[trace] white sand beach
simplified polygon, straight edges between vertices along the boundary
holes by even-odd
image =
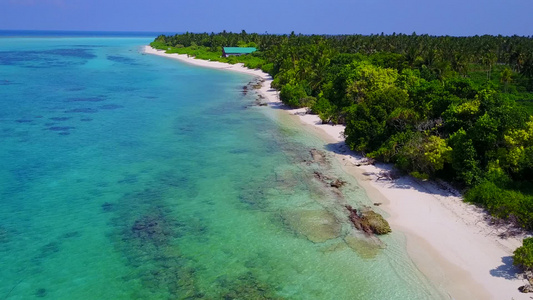
[[[384,211],[393,231],[402,233],[406,236],[408,252],[418,268],[438,287],[446,291],[450,295],[450,299],[489,299],[508,300],[531,299],[530,295],[519,293],[518,287],[525,284],[525,280],[517,279],[511,257],[514,250],[521,245],[522,236],[503,238],[499,237],[507,228],[489,225],[484,212],[476,207],[462,202],[460,193],[455,191],[444,183],[426,182],[416,180],[408,176],[403,176],[393,179],[382,176],[392,169],[390,165],[378,163],[374,165],[364,164],[366,160],[348,149],[344,142],[342,134],[344,127],[340,125],[333,126],[321,123],[318,116],[305,114],[305,109],[286,109],[285,111],[300,120],[302,124],[318,134],[327,142],[334,145],[332,152],[343,164],[346,172],[354,176],[365,190],[372,201],[381,204],[378,208]],[[249,74],[265,79],[260,90],[270,106],[282,106],[276,91],[270,88],[271,76],[259,70],[246,69],[242,64],[231,65],[224,63],[199,60],[182,55],[165,53],[146,46],[143,52],[175,59],[199,66],[221,69]]]

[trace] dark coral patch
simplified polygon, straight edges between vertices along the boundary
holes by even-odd
[[[103,211],[106,212],[110,212],[114,210],[114,208],[115,208],[113,203],[105,202],[105,203],[101,205]]]
[[[73,49],[58,49],[42,51],[0,51],[0,65],[17,65],[29,68],[39,68],[62,67],[73,65],[79,65],[84,64],[87,60],[97,57],[88,49],[77,48]],[[66,60],[61,57],[77,58],[75,59],[70,59]]]
[[[53,117],[48,119],[51,119],[49,120],[60,121],[65,121],[71,119],[71,117]]]
[[[67,131],[71,129],[73,129],[76,127],[68,126],[52,126],[54,127],[49,127],[48,130],[53,131]]]
[[[76,108],[78,109],[73,109],[65,111],[65,113],[97,113],[98,111],[97,109],[91,108]]]
[[[87,97],[83,98],[84,97],[80,98],[69,98],[64,101],[67,102],[101,102],[106,100],[102,97]]]
[[[37,291],[36,289],[35,296],[40,298],[45,297],[47,293],[46,289],[42,288],[39,288]]]
[[[80,232],[76,231],[71,231],[73,232],[68,232],[62,235],[61,238],[65,239],[76,238],[81,236]]]
[[[90,53],[93,52],[89,49],[77,48],[67,48],[63,49],[55,49],[51,50],[43,51],[41,53],[43,52],[47,54],[61,56],[68,57],[72,57],[84,59],[89,59],[96,58],[96,54]]]
[[[60,251],[61,250],[60,245],[58,242],[51,242],[45,245],[40,248],[40,253],[41,257],[47,257]]]
[[[131,175],[125,175],[123,179],[116,182],[120,184],[126,183],[124,184],[133,184],[138,182],[138,177],[135,175]]]
[[[112,110],[122,108],[125,106],[114,104],[107,104],[109,105],[103,105],[98,107],[101,109]]]
[[[108,60],[116,62],[128,64],[132,65],[136,65],[136,64],[135,60],[124,56],[114,55],[108,55],[107,58]]]

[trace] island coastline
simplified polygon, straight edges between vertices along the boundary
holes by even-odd
[[[517,288],[525,283],[518,279],[511,279],[516,271],[512,266],[511,253],[521,244],[522,236],[501,238],[499,229],[489,225],[485,213],[477,207],[462,202],[461,195],[447,184],[416,180],[408,176],[402,176],[392,179],[388,177],[392,169],[390,165],[378,163],[374,164],[367,164],[366,159],[349,150],[345,144],[342,134],[344,127],[339,125],[322,124],[318,116],[306,114],[304,109],[283,109],[331,145],[332,154],[340,161],[348,174],[353,175],[365,190],[372,201],[377,203],[389,215],[387,219],[393,229],[405,235],[409,255],[421,272],[425,275],[437,286],[447,291],[452,299],[529,299],[528,294],[521,294]],[[250,70],[239,64],[232,65],[224,63],[200,60],[195,59],[186,55],[172,54],[146,46],[143,52],[175,59],[194,65],[243,73],[261,78],[263,82],[260,92],[266,99],[268,106],[283,107],[276,90],[270,88],[271,76],[259,70]]]

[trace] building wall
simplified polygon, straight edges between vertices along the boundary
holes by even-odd
[[[225,53],[224,57],[225,55],[225,57],[234,56],[240,56],[245,54],[239,53]]]

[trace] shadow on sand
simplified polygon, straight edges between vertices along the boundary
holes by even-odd
[[[516,279],[520,271],[517,267],[513,265],[513,260],[511,256],[506,256],[501,258],[501,260],[503,264],[498,267],[494,269],[490,270],[490,274],[494,277],[498,277],[510,280],[515,279]]]

